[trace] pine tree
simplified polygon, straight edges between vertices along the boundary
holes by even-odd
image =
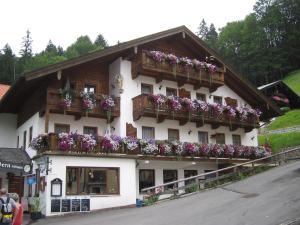
[[[108,47],[108,43],[107,42],[103,36],[102,34],[99,34],[96,39],[94,43],[95,46],[96,44],[97,48],[102,49]]]
[[[15,56],[11,48],[7,43],[2,50],[4,54],[0,54],[0,83],[10,84],[14,81],[15,69]]]
[[[205,40],[208,32],[208,28],[204,19],[204,17],[198,27],[198,31],[195,33],[203,40]]]
[[[32,43],[33,41],[31,37],[29,29],[28,31],[27,29],[26,34],[23,38],[22,45],[22,47],[20,51],[20,56],[21,54],[22,58],[31,58],[32,56]]]

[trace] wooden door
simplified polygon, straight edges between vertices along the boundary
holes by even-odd
[[[23,197],[24,187],[24,177],[20,176],[13,176],[9,178],[8,187],[8,192],[11,193],[17,193],[19,196],[21,200],[21,197]]]

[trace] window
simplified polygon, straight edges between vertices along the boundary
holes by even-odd
[[[153,85],[147,84],[142,83],[141,86],[141,94],[153,94]]]
[[[87,93],[96,93],[96,87],[97,86],[93,85],[86,84],[84,88],[84,92]]]
[[[199,100],[206,102],[206,95],[201,93],[196,93],[196,99]]]
[[[155,132],[154,127],[148,127],[142,126],[142,138],[145,139],[155,139]]]
[[[62,133],[69,133],[70,131],[70,125],[66,124],[55,124],[54,127],[54,131],[56,134],[64,132]]]
[[[219,144],[225,144],[225,134],[223,133],[217,133],[215,137],[216,137],[216,143]]]
[[[67,167],[66,172],[66,195],[87,194],[119,194],[119,168],[99,168],[77,167]]]
[[[196,176],[198,174],[197,170],[184,170],[184,178],[193,177],[191,176]],[[190,183],[195,183],[196,181],[196,179],[192,179],[185,181],[185,185],[192,184]]]
[[[232,143],[235,145],[241,145],[241,137],[242,136],[233,134],[232,137]]]
[[[177,129],[168,129],[168,141],[171,141],[169,142],[177,140],[179,141],[179,130]]]
[[[170,182],[175,181],[178,179],[177,170],[163,170],[163,182],[166,183]],[[174,185],[175,184],[172,184],[165,186],[165,189],[173,189]]]
[[[31,126],[29,129],[29,142],[33,141],[32,140],[33,131],[33,127]]]
[[[173,96],[171,95],[176,96],[177,96],[177,89],[172,88],[168,88],[167,86],[166,91],[166,96]]]
[[[84,126],[83,129],[83,134],[88,134],[97,135],[98,131],[97,133],[97,127],[92,127]]]
[[[155,186],[155,172],[154,170],[144,169],[143,170],[139,170],[139,191],[143,190],[142,189],[150,187]]]
[[[208,142],[208,132],[204,132],[200,131],[198,133],[198,139],[199,143],[205,144],[203,143],[207,144]]]
[[[26,144],[27,139],[26,141],[27,137],[27,131],[24,131],[23,134],[23,149],[26,149],[27,144],[26,146],[27,142]]]
[[[213,97],[214,103],[222,104],[222,97],[218,96],[215,96]]]

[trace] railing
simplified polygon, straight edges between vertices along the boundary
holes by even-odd
[[[134,61],[132,69],[132,75],[134,79],[140,74],[154,77],[158,80],[163,80],[163,79],[183,82],[181,85],[184,83],[194,84],[193,85],[198,88],[202,87],[216,88],[224,85],[224,72],[222,69],[218,69],[214,74],[210,74],[207,70],[203,69],[197,70],[193,68],[188,68],[178,64],[176,65],[171,65],[165,61],[160,63],[155,61],[148,55],[146,50],[142,50],[142,54],[138,54],[138,58]]]
[[[133,98],[133,116],[134,122],[144,116],[149,117],[156,118],[158,123],[163,122],[164,119],[178,120],[180,125],[184,125],[188,122],[196,122],[196,126],[199,127],[203,126],[205,123],[213,125],[212,126],[214,130],[220,126],[229,126],[232,131],[238,128],[245,128],[245,131],[248,132],[255,128],[259,127],[258,121],[252,121],[250,120],[242,121],[236,118],[229,118],[224,115],[216,115],[213,111],[211,107],[208,112],[190,112],[183,106],[181,110],[173,112],[167,105],[164,105],[159,108],[156,107],[149,98],[149,95],[142,94]]]
[[[115,117],[119,117],[120,115],[120,98],[116,98],[114,99],[115,105],[110,113],[110,115],[108,115],[107,111],[102,110],[99,104],[97,104],[93,110],[89,111],[85,111],[82,107],[82,98],[81,98],[79,93],[75,93],[75,95],[72,100],[71,106],[70,107],[65,109],[60,105],[62,100],[61,96],[58,90],[52,89],[48,89],[47,96],[47,108],[49,109],[50,113],[57,113],[62,114],[73,115],[79,118],[82,116],[86,116],[91,117],[108,119],[111,122]],[[96,102],[99,103],[102,99],[101,96],[96,96]]]
[[[247,173],[250,174],[254,174],[257,168],[261,168],[263,166],[272,167],[280,165],[285,162],[289,160],[295,160],[300,159],[300,146],[298,146],[288,150],[269,156],[242,163],[213,171],[182,179],[170,182],[164,184],[142,189],[141,192],[147,198],[154,196],[168,195],[175,196],[180,195],[181,190],[183,195],[189,187],[190,188],[196,187],[196,191],[197,190],[205,189],[208,185],[208,187],[217,186],[223,183],[229,178],[234,178],[234,176]],[[179,185],[183,183],[190,183],[186,185]],[[289,158],[288,155],[292,155],[293,157]],[[172,186],[174,188],[165,188]],[[295,153],[297,156],[299,157],[295,157]]]

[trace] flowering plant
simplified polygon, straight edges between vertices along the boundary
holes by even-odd
[[[193,102],[196,109],[202,112],[206,112],[209,111],[209,105],[205,102],[200,100],[194,99]]]
[[[152,94],[151,96],[150,94],[150,98],[157,107],[160,106],[166,102],[166,98],[165,96],[161,94],[157,94],[157,95]]]
[[[107,96],[105,96],[103,102],[102,100],[100,105],[103,110],[107,111],[113,109],[111,108],[115,106],[115,102],[114,101],[111,97]]]
[[[231,119],[231,118],[235,118],[236,116],[236,112],[235,108],[229,105],[226,105],[224,108],[223,112]]]
[[[92,92],[86,92],[82,91],[80,94],[80,95],[82,99],[82,105],[83,109],[85,109],[87,111],[92,111],[96,104],[96,98],[94,93]]]
[[[132,137],[125,137],[122,139],[122,143],[125,145],[127,149],[131,151],[137,148],[138,147],[138,143],[136,139]]]
[[[235,150],[233,145],[229,144],[227,145],[225,145],[224,148],[224,156],[227,157],[232,158],[234,156]]]
[[[190,59],[186,57],[183,57],[179,58],[179,64],[181,64],[186,68],[192,68],[193,66],[193,61]]]
[[[46,148],[50,147],[49,146],[48,141],[48,135],[46,134],[41,134],[39,135],[35,138],[33,138],[30,144],[30,147],[34,148],[32,149],[40,150]]]
[[[201,144],[199,147],[199,151],[201,156],[209,156],[210,154],[210,145],[205,143]]]
[[[178,141],[173,141],[172,144],[173,149],[176,155],[180,156],[181,155],[184,153],[184,147],[183,143],[182,143]]]
[[[195,144],[194,143],[184,142],[184,149],[185,153],[191,155],[195,155],[198,151],[198,150]]]
[[[64,110],[71,107],[72,100],[71,96],[64,96],[66,97],[62,98],[59,104],[61,108],[65,109]]]
[[[70,133],[69,134],[67,133],[61,132],[63,133],[59,133],[58,136],[59,139],[58,146],[60,150],[65,151],[70,150],[74,145],[74,137],[76,137],[76,134]]]
[[[119,149],[120,145],[120,142],[118,136],[112,136],[114,135],[108,136],[110,135],[106,135],[102,138],[101,143],[102,150],[103,149],[107,151],[111,151],[115,152]]]
[[[196,108],[195,104],[193,103],[195,102],[188,98],[182,98],[181,101],[182,105],[186,107],[189,111],[194,111]]]
[[[223,147],[219,144],[214,144],[212,147],[211,152],[212,156],[218,157],[222,156],[222,155],[224,151]]]
[[[217,116],[219,116],[223,113],[224,107],[220,104],[216,103],[212,103],[211,106],[212,109],[214,114]]]
[[[160,153],[164,155],[168,155],[172,153],[172,149],[170,145],[166,143],[161,143],[158,145],[158,149]]]
[[[96,147],[97,143],[97,142],[95,138],[92,134],[85,134],[81,136],[81,141],[82,149],[85,151],[91,151]]]
[[[166,57],[166,61],[171,65],[177,65],[179,61],[179,59],[173,54],[167,54]]]
[[[141,139],[140,142],[141,147],[141,151],[146,154],[153,154],[158,151],[158,146],[156,145],[154,140],[150,139]]]
[[[169,106],[169,108],[173,111],[179,111],[182,107],[181,103],[180,102],[180,98],[178,96],[174,96],[172,95],[167,97],[167,102]]]
[[[243,121],[247,120],[248,118],[248,109],[245,107],[237,107],[236,110],[237,115],[240,120]]]

